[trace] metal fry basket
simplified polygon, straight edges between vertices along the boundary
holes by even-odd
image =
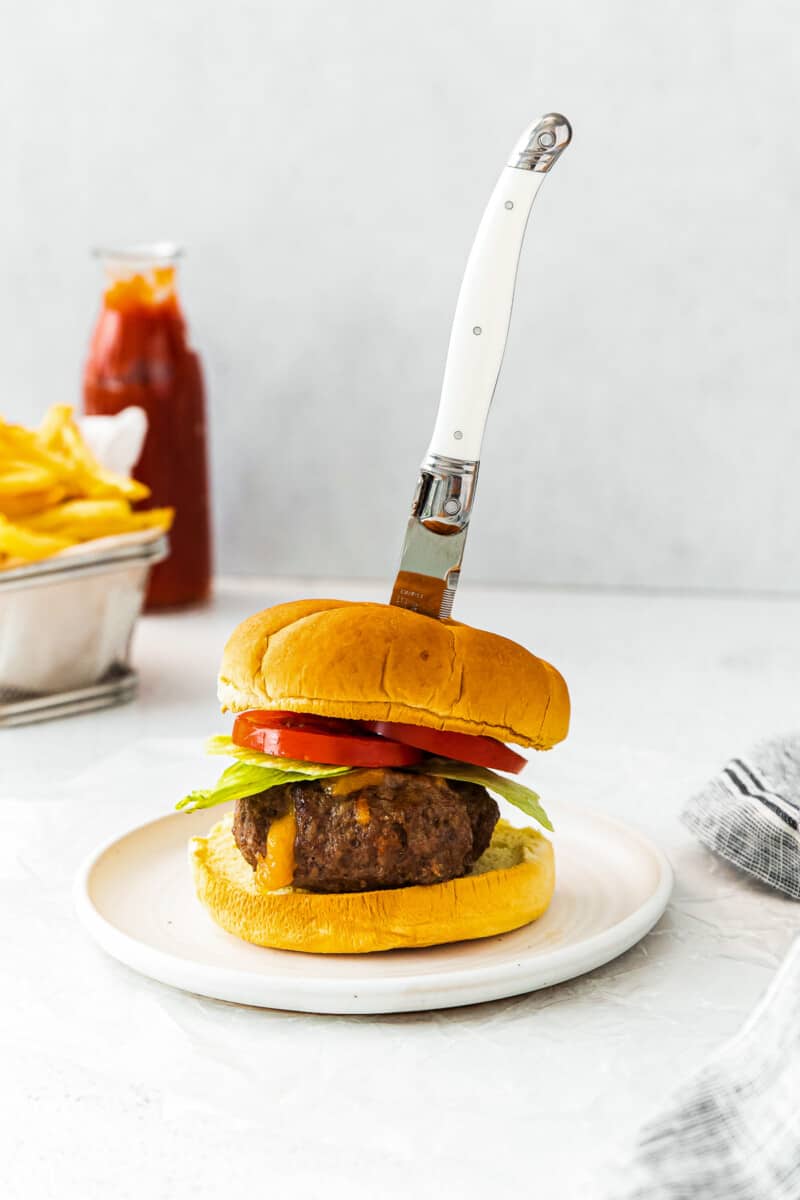
[[[164,534],[148,539],[106,539],[91,550],[87,546],[38,562],[0,572],[0,726],[15,725],[88,711],[124,702],[135,696],[137,677],[129,662],[131,637],[142,606],[150,568],[168,554],[168,538]]]

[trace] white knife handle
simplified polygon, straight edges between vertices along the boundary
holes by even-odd
[[[478,461],[487,417],[501,366],[509,328],[520,251],[533,201],[545,176],[571,139],[570,124],[559,114],[549,114],[526,130],[503,170],[486,209],[471,250],[457,304],[448,351],[440,403],[428,454],[459,460]]]

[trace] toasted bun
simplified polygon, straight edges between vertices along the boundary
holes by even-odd
[[[508,639],[452,621],[440,621],[400,608],[386,605],[325,600],[305,600],[276,606],[252,616],[237,627],[225,647],[219,677],[219,697],[224,710],[240,711],[252,708],[293,711],[356,720],[387,720],[494,738],[544,750],[566,737],[569,721],[569,698],[565,681],[554,667]]]
[[[258,890],[254,873],[239,851],[232,835],[232,818],[230,814],[212,828],[208,837],[190,839],[190,855],[198,897],[218,924],[228,932],[254,944],[281,949],[319,953],[357,953],[426,946],[493,935],[516,929],[538,918],[548,908],[554,889],[554,858],[550,842],[532,828],[519,829],[499,820],[490,846],[469,875],[445,883],[368,892],[320,894],[286,888],[270,892]]]

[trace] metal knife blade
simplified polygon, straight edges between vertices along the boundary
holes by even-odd
[[[510,320],[519,255],[532,203],[544,178],[571,139],[572,130],[565,117],[552,112],[528,128],[516,144],[489,201],[469,257],[455,313],[436,424],[428,451],[422,462],[391,603],[441,620],[450,616],[460,572],[477,479],[482,439],[504,352]]]
[[[441,619],[450,615],[465,544],[470,511],[478,474],[478,463],[461,461],[429,454],[422,464],[404,543],[399,572],[392,592],[391,603]]]

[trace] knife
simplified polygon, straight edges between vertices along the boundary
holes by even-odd
[[[519,257],[532,203],[544,179],[572,138],[571,126],[564,116],[551,112],[526,129],[513,150],[488,203],[469,257],[455,312],[440,401],[432,439],[421,466],[391,603],[441,620],[451,614],[476,487],[483,434],[503,358],[509,328]]]

